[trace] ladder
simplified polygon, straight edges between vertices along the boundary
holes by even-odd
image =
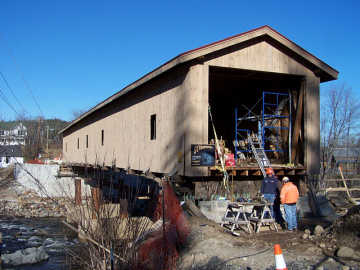
[[[259,166],[264,177],[266,177],[265,167],[270,167],[271,165],[269,160],[267,157],[265,152],[260,138],[256,135],[252,135],[248,134],[248,142],[250,145],[253,153]]]

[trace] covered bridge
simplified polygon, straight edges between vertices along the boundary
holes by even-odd
[[[319,155],[320,119],[319,91],[320,83],[337,79],[339,72],[268,26],[264,26],[259,28],[212,43],[179,55],[134,82],[97,105],[73,121],[62,130],[64,160],[72,164],[98,164],[120,168],[157,173],[168,173],[174,170],[180,175],[191,177],[210,176],[217,169],[211,166],[207,167],[192,166],[191,153],[193,144],[210,144],[214,138],[214,126],[218,137],[230,153],[235,153],[236,163],[230,168],[235,174],[244,176],[259,175],[258,167],[254,161],[247,140],[248,136],[259,136],[262,140],[263,146],[274,168],[283,174],[290,173],[289,164],[291,164],[291,173],[308,174],[315,174],[319,172],[320,160]],[[208,115],[211,107],[212,121]]]

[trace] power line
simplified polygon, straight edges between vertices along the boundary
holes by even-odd
[[[27,87],[38,109],[39,109],[40,115],[44,117],[44,115],[39,104],[36,99],[31,89],[29,84],[28,83],[25,79],[23,75],[21,74],[22,79],[24,83]]]
[[[12,105],[9,101],[4,93],[0,87],[0,98],[14,111],[16,115],[20,115]]]
[[[7,80],[2,72],[0,70],[0,74],[3,80],[12,94],[14,98],[19,105],[23,110],[25,112],[27,112],[25,108],[19,100],[10,86]]]
[[[6,46],[9,52],[9,54],[12,58],[14,62],[18,72],[19,72],[21,78],[30,94],[33,100],[39,111],[41,116],[44,117],[43,111],[42,110],[34,95],[32,90],[28,82],[26,81],[24,76],[23,73],[22,73],[18,63],[17,63],[16,59],[9,46]],[[5,41],[4,37],[3,40]]]

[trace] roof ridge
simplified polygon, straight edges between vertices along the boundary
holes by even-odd
[[[333,75],[331,70],[335,71],[335,74],[339,72],[333,68],[292,41],[268,25],[264,25],[248,31],[225,38],[182,53],[172,58],[166,62],[149,72],[142,76],[138,79],[131,83],[127,85],[123,88],[101,102],[94,106],[92,108],[75,119],[58,133],[62,133],[82,119],[106,105],[135,88],[169,70],[180,64],[184,63],[188,61],[192,60],[192,58],[187,59],[186,57],[196,52],[204,49],[213,47],[217,45],[246,35],[250,33],[254,33],[263,29],[266,29],[271,32],[280,37],[291,44],[302,53],[305,53],[310,59],[302,57],[310,63],[322,69],[332,78],[336,78],[337,74]],[[301,56],[301,54],[294,49],[290,47],[286,44],[281,44],[287,47],[295,53]],[[325,71],[322,65],[324,64],[330,71]],[[280,43],[275,37],[268,35],[271,38]],[[311,58],[314,59],[320,63],[317,63],[312,62]],[[193,60],[194,59],[200,56],[194,56]]]

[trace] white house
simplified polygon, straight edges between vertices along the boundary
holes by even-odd
[[[7,167],[10,165],[20,163],[22,164],[24,162],[23,153],[20,145],[0,145],[0,167],[2,168]]]
[[[11,125],[7,124],[6,126],[2,126],[2,124],[0,124],[0,145],[25,145],[25,137],[27,133],[27,129],[21,122],[19,123],[15,123]]]

